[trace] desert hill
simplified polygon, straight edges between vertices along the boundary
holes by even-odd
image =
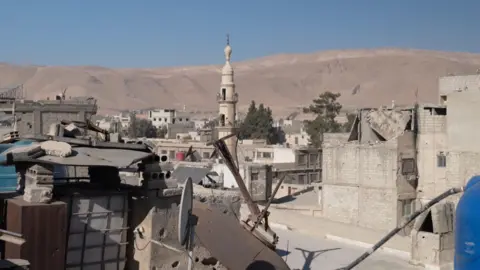
[[[297,107],[309,104],[311,100],[323,91],[341,92],[341,102],[348,107],[389,105],[393,99],[398,104],[406,104],[414,101],[417,87],[419,100],[425,102],[437,102],[438,77],[450,74],[474,74],[480,66],[480,54],[460,53],[403,49],[376,49],[374,50],[355,50],[327,51],[309,54],[293,54],[277,55],[239,62],[234,62],[236,89],[239,94],[241,109],[246,107],[252,99],[264,103],[271,107],[276,114],[285,114]],[[20,66],[0,62],[0,88],[23,84],[28,98],[41,99],[52,96],[68,86],[67,96],[89,95],[97,97],[101,111],[110,112],[125,109],[137,109],[153,107],[172,107],[181,108],[185,105],[188,110],[215,110],[216,106],[215,96],[219,89],[221,66],[202,66],[144,69],[115,69],[91,66]],[[353,95],[353,89],[357,89],[357,94]]]

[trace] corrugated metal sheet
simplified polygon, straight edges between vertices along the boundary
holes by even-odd
[[[120,193],[101,196],[80,196],[76,195],[62,199],[70,204],[71,210],[68,237],[68,243],[66,261],[66,269],[114,269],[123,270],[125,265],[126,259],[128,215],[128,198],[127,193]]]
[[[68,165],[73,166],[101,166],[124,167],[128,166],[133,161],[137,159],[145,158],[151,155],[151,153],[130,150],[118,149],[103,149],[84,147],[76,147],[72,149],[73,155],[65,158],[50,156],[44,156],[37,159],[40,161],[45,161],[51,163]]]

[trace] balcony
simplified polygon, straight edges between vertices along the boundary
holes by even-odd
[[[238,93],[234,93],[232,97],[230,98],[229,99],[226,95],[219,93],[217,93],[217,102],[235,103],[239,102],[238,101]]]

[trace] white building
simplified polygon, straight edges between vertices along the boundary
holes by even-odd
[[[113,116],[114,120],[120,122],[123,129],[124,128],[128,128],[130,124],[131,120],[130,113],[121,113],[117,115],[115,115]]]
[[[191,122],[191,117],[190,113],[183,111],[178,111],[174,109],[157,109],[153,110],[148,110],[148,118],[156,128],[168,126],[166,125],[171,124],[179,124],[186,123],[186,124]]]

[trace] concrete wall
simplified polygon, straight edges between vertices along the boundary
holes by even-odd
[[[20,135],[33,134],[46,134],[51,124],[56,123],[62,120],[69,120],[84,121],[92,115],[96,114],[97,108],[95,104],[78,104],[70,102],[58,102],[50,101],[44,104],[40,102],[34,102],[30,101],[25,103],[18,103],[16,106],[16,113],[19,120],[17,123],[17,128],[20,134]],[[3,106],[0,110],[7,110]]]
[[[388,142],[372,146],[354,143],[348,143],[340,147],[334,147],[324,146],[323,151],[323,172],[322,176],[323,182],[322,195],[322,207],[324,217],[337,221],[374,229],[390,229],[396,226],[397,208],[396,185],[397,163],[397,153],[396,142]]]
[[[451,76],[441,77],[439,80],[439,91],[440,95],[448,95],[455,91],[462,90],[462,91],[467,90],[480,90],[480,74],[475,75],[457,76]]]
[[[451,151],[459,151],[480,152],[480,142],[478,142],[478,136],[480,129],[479,121],[480,111],[480,91],[466,91],[464,92],[455,92],[448,95],[448,112],[447,117],[448,127],[447,131],[448,137],[448,144]]]

